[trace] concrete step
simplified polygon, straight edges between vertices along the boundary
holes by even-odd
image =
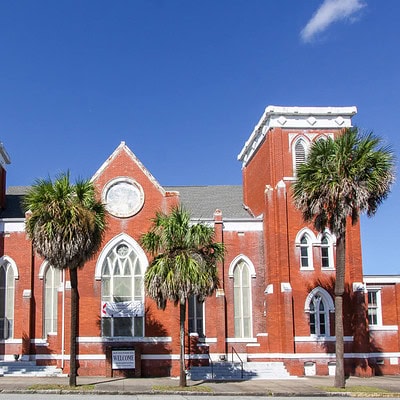
[[[50,366],[36,365],[36,361],[18,361],[12,362],[0,361],[0,376],[24,376],[47,377],[56,377],[65,376],[60,369],[55,366]]]
[[[189,372],[189,379],[196,381],[197,380],[239,380],[262,379],[293,379],[294,377],[290,376],[282,362],[243,362],[243,370],[240,362],[215,362],[212,366],[196,367],[192,367]]]

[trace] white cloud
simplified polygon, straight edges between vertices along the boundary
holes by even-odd
[[[333,23],[341,20],[354,18],[356,13],[366,5],[363,0],[324,0],[323,4],[319,8],[301,32],[301,37],[304,42],[309,42],[318,34],[325,30]]]

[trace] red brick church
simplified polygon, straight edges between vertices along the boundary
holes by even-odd
[[[304,161],[311,143],[317,139],[335,135],[352,124],[351,119],[357,112],[356,107],[284,107],[268,106],[237,158],[242,164],[243,182],[241,186],[198,186],[162,187],[126,144],[122,142],[91,178],[109,213],[109,226],[100,252],[78,272],[80,300],[78,339],[78,374],[102,376],[122,375],[150,377],[178,375],[179,353],[179,309],[170,304],[165,311],[158,310],[154,302],[145,295],[143,277],[150,259],[140,246],[140,236],[149,229],[156,210],[168,211],[172,205],[181,204],[190,211],[194,222],[201,221],[214,227],[217,240],[225,244],[227,253],[224,263],[219,266],[220,289],[203,304],[192,298],[188,305],[187,366],[189,373],[194,366],[241,360],[245,365],[281,367],[288,376],[333,374],[335,363],[334,308],[333,289],[335,273],[335,236],[328,231],[321,234],[303,222],[301,215],[294,207],[291,196],[291,185],[295,178],[297,166]],[[56,270],[33,252],[24,230],[25,215],[21,202],[27,187],[6,187],[6,170],[11,158],[2,144],[0,150],[0,365],[25,362],[39,366],[53,366],[63,373],[69,372],[70,285],[68,272]],[[348,375],[399,374],[400,342],[400,276],[363,275],[359,225],[349,228],[347,247],[345,319],[345,360]]]

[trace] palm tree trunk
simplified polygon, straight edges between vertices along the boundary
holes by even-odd
[[[70,364],[69,385],[75,387],[76,385],[77,374],[76,351],[77,324],[78,309],[79,305],[78,280],[77,267],[69,270],[70,274],[71,288],[71,306],[70,335]]]
[[[343,298],[345,286],[345,251],[346,245],[345,240],[345,229],[344,233],[337,238],[336,257],[336,270],[335,293],[335,326],[336,348],[336,366],[334,386],[338,388],[345,388],[344,356],[344,338],[343,315]]]
[[[180,386],[182,387],[186,387],[187,385],[186,373],[185,368],[185,332],[186,310],[186,302],[185,300],[184,304],[180,303]]]

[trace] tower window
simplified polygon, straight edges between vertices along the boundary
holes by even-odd
[[[296,171],[298,167],[306,161],[306,143],[301,139],[296,142],[294,149],[294,170]]]

